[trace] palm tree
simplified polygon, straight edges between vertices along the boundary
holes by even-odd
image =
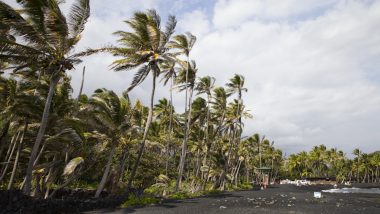
[[[191,65],[183,66],[183,68],[179,73],[176,80],[176,84],[177,84],[180,91],[185,90],[186,90],[186,94],[189,90],[189,102],[188,111],[185,112],[185,121],[184,138],[182,146],[182,150],[180,159],[178,176],[176,184],[175,191],[178,191],[179,188],[182,180],[183,172],[185,166],[187,147],[189,135],[189,131],[191,122],[191,115],[192,103],[193,91],[194,91],[197,69],[195,61],[191,61]],[[187,104],[187,98],[186,100],[186,106]],[[188,64],[188,62],[185,63]]]
[[[174,16],[169,16],[168,22],[164,31],[161,30],[161,19],[155,10],[150,10],[146,12],[136,12],[130,20],[125,21],[132,30],[132,32],[118,31],[114,33],[116,35],[120,37],[119,42],[122,47],[109,48],[105,49],[114,55],[122,58],[113,62],[111,67],[116,71],[120,71],[134,69],[134,68],[139,69],[135,75],[131,85],[126,91],[130,91],[145,80],[150,72],[152,75],[152,90],[150,100],[149,113],[145,127],[144,133],[136,161],[131,173],[128,183],[127,189],[130,189],[143,153],[150,125],[152,124],[154,98],[156,86],[156,78],[161,74],[160,64],[166,61],[172,61],[172,56],[169,52],[168,43],[170,38],[174,31],[176,24],[176,20]]]
[[[112,162],[112,158],[115,152],[115,149],[123,135],[130,127],[129,121],[127,120],[128,108],[129,105],[127,100],[123,97],[118,97],[113,91],[109,91],[105,89],[98,89],[90,100],[89,103],[90,113],[92,124],[96,129],[110,137],[110,142],[111,146],[103,176],[95,194],[95,198],[99,197],[105,185],[108,178],[111,167]]]
[[[238,94],[237,106],[236,111],[236,115],[238,116],[237,121],[238,119],[237,127],[234,128],[235,132],[236,132],[234,135],[237,141],[237,145],[241,144],[240,143],[241,136],[242,132],[242,113],[243,103],[242,96],[242,92],[246,92],[248,91],[244,86],[245,80],[244,76],[236,74],[235,74],[233,78],[231,78],[229,83],[226,84],[227,88],[227,91],[229,95],[236,93]]]
[[[209,152],[210,147],[210,143],[209,138],[210,138],[209,134],[210,120],[210,112],[211,106],[210,108],[211,101],[212,91],[214,87],[215,82],[215,78],[213,77],[208,76],[200,78],[199,79],[196,87],[197,93],[197,95],[202,94],[206,94],[207,96],[207,113],[206,117],[205,136],[205,140],[206,148],[207,148],[205,157],[204,161],[204,165],[208,164],[207,163],[207,159]]]
[[[18,1],[22,10],[15,10],[4,2],[0,2],[0,19],[3,24],[11,29],[16,38],[16,42],[1,36],[0,45],[5,47],[1,49],[0,58],[5,62],[10,64],[15,71],[28,67],[36,67],[44,74],[49,75],[50,79],[50,86],[48,95],[46,101],[40,127],[33,147],[26,172],[26,179],[24,187],[24,193],[30,195],[33,165],[46,128],[51,102],[56,85],[66,70],[71,70],[75,64],[81,62],[79,58],[82,55],[69,55],[72,50],[80,39],[80,35],[84,29],[84,26],[90,14],[89,0],[76,0],[68,17],[68,22],[61,11],[57,1],[43,0],[38,1]]]
[[[192,104],[190,100],[188,103],[188,89],[187,87],[189,78],[190,62],[190,53],[196,41],[196,37],[190,33],[188,31],[187,33],[174,36],[173,40],[169,44],[171,48],[179,50],[179,54],[181,54],[185,55],[186,59],[185,63],[180,60],[178,60],[183,67],[186,67],[185,78],[185,105],[186,121],[189,116],[188,109],[190,109],[191,108],[187,106]],[[185,133],[182,148],[181,158],[179,167],[179,171],[175,189],[177,192],[179,188],[181,183],[184,164],[185,162],[186,150],[185,146],[187,145],[188,131],[187,132],[188,126],[187,127],[188,122],[187,121],[185,122],[184,133]]]
[[[171,62],[172,61],[167,61],[161,64],[161,69],[164,74],[164,76],[162,80],[164,81],[164,85],[166,85],[170,79],[170,112],[169,131],[169,135],[166,147],[167,158],[166,163],[165,175],[167,176],[168,172],[169,163],[169,159],[170,153],[169,153],[171,141],[172,141],[173,123],[173,115],[174,111],[173,102],[173,89],[174,79],[176,78],[176,74],[175,65],[176,65],[175,61]]]
[[[356,156],[356,168],[357,172],[356,177],[356,181],[359,182],[360,170],[360,165],[361,161],[362,151],[361,151],[357,148],[355,149],[354,149],[352,153]]]

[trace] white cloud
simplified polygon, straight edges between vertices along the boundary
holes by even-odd
[[[326,0],[322,1],[318,0],[305,0],[301,1],[295,0],[280,0],[282,1],[274,0],[220,0],[216,3],[215,10],[215,15],[213,20],[216,27],[239,27],[241,23],[251,18],[267,20],[286,18],[293,18],[303,16],[318,15],[323,12],[325,8],[332,5],[335,1],[331,0]]]
[[[377,107],[380,103],[380,91],[379,82],[368,79],[368,74],[379,78],[380,37],[375,35],[380,35],[380,2],[370,4],[366,2],[352,1],[338,2],[334,5],[330,1],[324,4],[333,6],[316,15],[288,21],[293,17],[314,11],[316,13],[326,6],[319,3],[323,1],[312,1],[299,5],[292,1],[281,1],[283,5],[272,6],[271,1],[227,1],[221,0],[215,6],[213,22],[215,27],[211,32],[200,38],[193,54],[203,74],[217,76],[219,84],[224,84],[235,72],[245,75],[249,92],[245,96],[245,103],[255,116],[255,121],[245,121],[246,135],[251,134],[257,131],[276,141],[277,145],[289,152],[307,149],[316,144],[324,143],[329,146],[336,146],[350,153],[355,146],[367,149],[380,149],[380,136],[374,128],[374,122],[380,122],[380,111]]]
[[[245,135],[260,132],[276,142],[277,146],[284,149],[287,153],[308,149],[317,144],[323,143],[329,146],[335,146],[349,153],[357,146],[368,152],[380,149],[380,133],[377,129],[380,122],[380,43],[380,1],[328,0],[310,0],[306,1],[286,0],[218,0],[214,6],[213,15],[207,14],[210,9],[204,9],[204,1],[198,1],[198,5],[192,3],[190,11],[182,1],[154,0],[133,1],[129,0],[115,0],[111,1],[91,0],[92,15],[77,51],[89,47],[100,47],[106,44],[115,43],[116,38],[111,34],[117,30],[126,30],[127,25],[121,22],[131,16],[133,11],[157,7],[164,21],[168,12],[173,13],[179,20],[177,32],[190,31],[198,36],[198,41],[191,55],[197,61],[200,76],[209,75],[217,77],[217,84],[222,85],[235,73],[243,74],[246,78],[246,87],[250,90],[244,96],[246,107],[251,109],[255,119],[245,121]],[[117,73],[109,70],[108,65],[115,59],[109,55],[103,54],[89,57],[72,73],[74,90],[79,87],[82,66],[86,64],[87,70],[84,91],[90,95],[96,88],[105,87],[120,93],[128,87],[134,71]],[[150,91],[150,78],[132,92],[132,97],[141,99],[147,104]],[[175,95],[175,102],[178,112],[183,110],[183,95]],[[168,95],[168,88],[158,86],[156,99]],[[174,13],[179,10],[187,12],[179,14]]]
[[[211,26],[209,21],[204,11],[198,9],[184,14],[179,20],[179,24],[178,29],[179,27],[180,31],[185,32],[189,31],[190,32],[194,35],[198,37],[202,37],[211,30]],[[186,26],[186,28],[183,27]]]

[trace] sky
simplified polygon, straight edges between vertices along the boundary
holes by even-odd
[[[324,144],[329,147],[336,147],[351,155],[353,148],[359,148],[365,152],[380,151],[380,0],[207,0],[91,0],[91,16],[76,51],[80,51],[90,47],[95,48],[116,43],[117,38],[111,34],[118,30],[129,30],[123,20],[129,19],[135,11],[143,11],[149,9],[157,9],[164,22],[169,14],[175,15],[178,20],[176,33],[190,32],[197,36],[197,42],[189,58],[197,62],[199,76],[211,75],[217,78],[217,85],[222,86],[236,73],[245,75],[248,92],[243,95],[244,102],[255,118],[244,121],[245,127],[244,135],[251,135],[257,132],[271,140],[287,154],[311,149],[315,145]],[[104,87],[121,94],[130,84],[134,71],[118,72],[111,71],[109,66],[115,58],[106,54],[100,54],[87,58],[71,72],[74,94],[78,93],[82,67],[86,65],[86,74],[84,92],[90,95],[95,89]],[[131,97],[140,99],[147,105],[149,101],[151,81],[147,79],[142,85],[131,92]],[[177,94],[174,99],[176,110],[182,112],[184,108],[184,94]],[[155,100],[168,97],[169,89],[160,83]],[[66,12],[74,0],[67,0],[64,6]],[[15,0],[4,0],[13,5]]]

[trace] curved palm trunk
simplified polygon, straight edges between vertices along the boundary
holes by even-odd
[[[6,189],[10,190],[12,186],[17,167],[19,160],[19,158],[21,151],[24,138],[26,132],[28,127],[28,123],[25,123],[23,132],[21,137],[20,142],[18,145],[16,156],[14,163],[12,173],[9,181],[8,188]]]
[[[158,70],[157,70],[153,72],[153,77],[152,88],[149,112],[147,120],[145,127],[143,138],[139,149],[137,158],[133,168],[131,172],[130,178],[129,178],[127,186],[127,191],[132,187],[132,183],[134,178],[136,174],[137,169],[140,163],[141,158],[145,147],[145,142],[147,138],[148,132],[152,121],[153,115],[153,108],[155,91],[156,83],[156,79],[158,72]]]
[[[100,183],[95,194],[95,198],[99,198],[100,195],[104,188],[108,178],[112,163],[112,158],[115,152],[116,143],[114,142],[112,142],[112,146],[108,157],[106,168],[104,172]]]
[[[185,165],[187,149],[188,138],[191,120],[192,99],[193,91],[193,87],[191,87],[190,90],[189,103],[189,107],[187,115],[186,126],[184,139],[182,147],[181,159],[180,160],[179,171],[177,180],[176,185],[175,191],[178,191],[180,187],[182,180],[183,173]]]
[[[30,195],[31,189],[32,174],[34,162],[36,158],[43,137],[45,133],[46,128],[48,121],[49,113],[54,92],[60,78],[59,78],[58,74],[51,76],[51,81],[50,83],[48,95],[45,104],[42,118],[40,126],[35,143],[34,144],[28,164],[25,181],[24,185],[23,192],[26,195]]]

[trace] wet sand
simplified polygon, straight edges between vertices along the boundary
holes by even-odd
[[[380,213],[380,194],[365,194],[357,193],[353,194],[335,193],[322,193],[323,198],[317,199],[313,197],[314,191],[320,191],[324,189],[331,189],[333,185],[303,186],[298,187],[293,185],[275,185],[265,190],[256,189],[247,191],[229,192],[214,196],[209,196],[192,199],[180,200],[169,200],[165,201],[161,204],[148,206],[140,208],[119,209],[88,212],[89,213],[127,213],[146,214],[150,213],[157,214],[171,214],[177,213],[181,214],[222,213],[293,213],[369,213]],[[354,185],[354,187],[368,188],[373,187],[380,187],[380,184],[374,185],[365,184],[363,185]]]

